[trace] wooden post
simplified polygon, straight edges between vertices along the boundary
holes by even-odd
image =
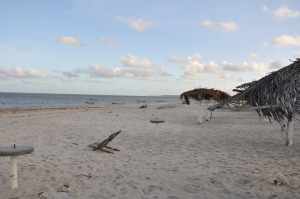
[[[11,181],[11,188],[13,189],[17,189],[18,187],[18,175],[17,162],[17,158],[16,156],[12,156],[10,157],[11,171],[10,175]]]
[[[288,146],[292,146],[293,144],[294,129],[295,123],[294,124],[294,120],[293,118],[287,122],[287,128],[285,129],[286,131],[286,145]]]

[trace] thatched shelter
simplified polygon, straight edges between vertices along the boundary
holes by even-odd
[[[234,92],[241,93],[255,84],[257,81],[253,81],[251,82],[250,82],[239,85],[234,89],[233,90]]]
[[[300,113],[300,58],[295,61],[287,66],[269,74],[259,80],[242,85],[240,88],[245,88],[240,92],[232,97],[230,101],[239,100],[245,100],[249,104],[257,108],[258,113],[272,120],[278,121],[282,125],[282,129],[286,129],[287,137],[286,145],[292,145],[293,141],[292,139],[294,126],[294,116],[296,113]]]
[[[230,95],[225,92],[219,90],[213,89],[201,88],[197,88],[199,89],[195,89],[187,91],[181,94],[180,97],[186,104],[190,104],[190,99],[193,99],[197,101],[208,100],[214,100],[220,103],[224,102],[230,98]]]

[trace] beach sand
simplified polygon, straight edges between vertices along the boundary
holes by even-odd
[[[286,147],[278,125],[259,120],[255,112],[234,112],[226,110],[215,112],[213,120],[199,124],[197,120],[197,114],[207,114],[204,107],[190,107],[180,104],[163,107],[157,104],[150,105],[144,109],[138,109],[139,105],[120,105],[116,104],[98,108],[80,108],[76,109],[0,112],[0,145],[16,143],[34,146],[35,152],[31,155],[19,157],[19,189],[15,192],[10,191],[9,172],[9,162],[7,158],[0,158],[0,199],[17,197],[24,199],[46,198],[51,199],[107,199],[111,198],[130,199],[156,199],[198,199],[205,198],[209,199],[266,198],[300,198],[300,144],[299,123],[296,124],[295,145],[291,147]],[[121,150],[112,154],[91,151],[87,146],[92,143],[103,139],[112,133],[122,129],[121,133],[110,145]],[[154,118],[164,119],[166,123],[154,124],[149,122]]]

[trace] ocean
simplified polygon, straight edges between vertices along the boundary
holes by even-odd
[[[66,94],[43,94],[21,93],[0,93],[0,109],[13,108],[55,108],[66,107],[91,106],[101,106],[107,104],[124,104],[147,103],[174,103],[178,100],[178,96],[128,96],[106,95],[88,95]]]

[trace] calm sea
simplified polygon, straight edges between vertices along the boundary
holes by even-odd
[[[46,94],[12,93],[0,93],[0,109],[3,108],[42,108],[65,107],[72,107],[88,105],[95,106],[99,106],[107,104],[123,104],[146,103],[174,103],[179,100],[177,96],[127,96],[105,95],[83,95],[61,94]]]

